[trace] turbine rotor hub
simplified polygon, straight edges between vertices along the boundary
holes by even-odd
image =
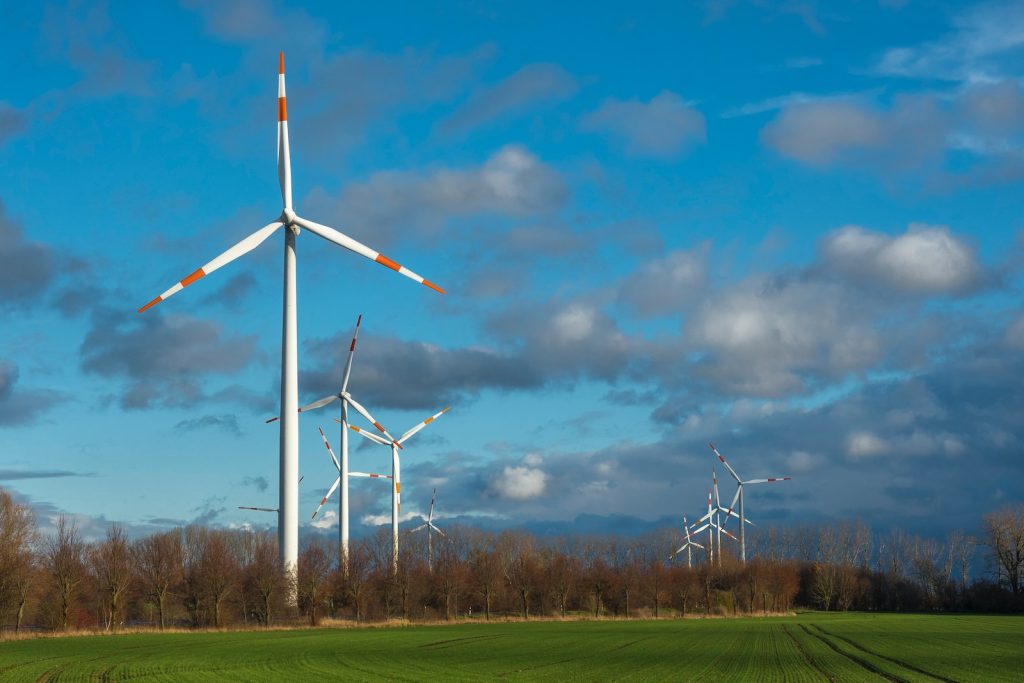
[[[300,231],[299,227],[296,223],[296,214],[292,208],[284,208],[279,220],[296,235],[298,235]]]

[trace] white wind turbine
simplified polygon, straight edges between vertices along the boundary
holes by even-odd
[[[736,537],[726,530],[721,527],[717,522],[717,510],[714,509],[712,502],[712,489],[708,490],[707,513],[691,526],[696,527],[705,521],[708,523],[702,526],[693,533],[695,533],[707,528],[709,536],[708,541],[710,549],[709,554],[709,564],[714,564],[716,555],[715,550],[715,537],[712,532],[719,531],[718,564],[721,565],[721,549],[720,536],[723,532],[729,537],[736,541]]]
[[[349,428],[368,439],[377,443],[391,448],[392,458],[392,474],[393,478],[392,495],[392,573],[397,575],[398,557],[398,527],[400,511],[400,461],[398,452],[403,443],[449,410],[449,406],[414,426],[396,440],[388,441],[377,435],[350,424]]]
[[[311,519],[315,519],[320,510],[334,492],[339,486],[344,478],[347,486],[347,476],[366,478],[387,480],[392,479],[392,475],[384,475],[371,473],[357,472],[347,472],[342,468],[345,466],[344,462],[340,463],[334,453],[322,429],[318,428],[326,448],[336,468],[339,472],[339,475],[329,489],[312,515]]]
[[[372,417],[368,411],[347,392],[361,319],[359,314],[350,345],[339,392],[317,400],[298,409],[299,413],[311,411],[331,403],[336,400],[340,400],[341,424],[341,456],[339,469],[340,475],[339,516],[339,542],[341,566],[346,573],[348,566],[350,531],[349,504],[349,486],[348,477],[356,475],[349,472],[348,426],[348,406],[351,405],[383,434],[393,440],[383,426]],[[274,416],[265,422],[270,423],[280,419]]]
[[[180,281],[138,310],[141,313],[216,270],[254,249],[280,229],[284,228],[284,286],[282,339],[279,510],[278,530],[280,555],[284,569],[293,576],[297,568],[298,550],[298,442],[297,420],[298,400],[297,375],[296,260],[296,239],[302,228],[318,236],[383,265],[441,293],[442,289],[376,251],[332,228],[298,216],[293,208],[283,52],[279,56],[277,150],[278,172],[283,208],[281,215],[277,219],[250,235]]]
[[[678,548],[668,559],[671,560],[685,549],[687,553],[687,564],[688,568],[692,568],[692,547],[697,547],[704,551],[704,547],[692,540],[690,529],[685,514],[683,517],[683,529],[686,539],[683,545]],[[693,531],[694,535],[703,531],[705,527],[702,527]]]
[[[717,449],[713,443],[708,443],[711,449],[727,469],[737,482],[737,491],[732,502],[729,507],[727,512],[730,516],[736,505],[738,499],[739,505],[740,535],[741,561],[745,563],[745,529],[746,519],[744,509],[744,495],[743,490],[745,485],[768,483],[791,480],[791,477],[764,478],[760,479],[742,480]]]
[[[433,512],[436,500],[436,489],[434,487],[427,519],[425,523],[411,530],[409,533],[412,534],[425,529],[427,534],[428,569],[432,569],[432,538],[434,531],[444,538],[448,538],[437,526],[433,524],[432,519]]]

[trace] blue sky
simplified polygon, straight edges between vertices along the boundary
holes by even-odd
[[[281,245],[277,238],[147,313],[135,309],[281,212],[275,166],[276,52],[286,52],[295,203],[300,214],[345,231],[448,289],[445,298],[305,233],[299,239],[300,401],[335,391],[354,319],[364,316],[351,390],[391,431],[400,432],[449,403],[453,410],[411,442],[403,460],[403,514],[417,516],[438,486],[440,516],[493,525],[598,528],[614,515],[638,529],[702,509],[715,442],[744,477],[793,475],[794,481],[749,495],[750,517],[772,524],[855,517],[930,532],[976,524],[982,513],[1021,498],[1024,322],[1020,300],[1024,216],[1024,4],[736,2],[638,3],[617,11],[547,3],[321,3],[5,4],[6,84],[0,99],[0,482],[35,507],[45,527],[60,512],[72,513],[90,534],[117,520],[140,532],[186,522],[266,525],[268,519],[236,505],[276,505],[277,430],[262,421],[277,411],[280,343]],[[315,430],[321,424],[338,441],[333,411],[301,417],[301,518],[307,518],[334,477]],[[363,530],[385,520],[387,491],[366,482],[353,491],[353,516]],[[353,453],[354,468],[384,471],[388,450],[363,448]]]

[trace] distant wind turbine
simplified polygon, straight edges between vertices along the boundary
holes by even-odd
[[[744,509],[744,486],[753,484],[772,483],[791,480],[791,477],[784,477],[742,480],[717,449],[713,443],[708,444],[711,449],[737,482],[737,491],[732,502],[729,507],[727,513],[731,516],[732,510],[736,507],[737,499],[739,504],[740,534],[741,560],[744,564],[746,560],[745,553],[745,531],[746,521]]]
[[[687,553],[687,567],[692,568],[692,547],[696,547],[704,550],[704,546],[701,545],[692,540],[691,534],[685,514],[683,517],[683,529],[686,539],[683,545],[678,548],[669,558],[670,561],[685,549]],[[693,531],[693,536],[705,529],[707,525]]]
[[[373,433],[349,424],[350,429],[378,444],[390,447],[392,455],[392,473],[393,477],[392,496],[392,573],[397,575],[399,539],[398,533],[401,499],[400,466],[399,450],[403,443],[449,410],[449,406],[434,415],[426,419],[407,431],[397,440],[388,441]]]
[[[387,267],[440,293],[444,290],[392,260],[335,229],[298,216],[293,208],[290,157],[285,86],[284,57],[282,52],[279,57],[277,150],[278,172],[283,208],[281,215],[275,220],[233,246],[180,281],[139,309],[141,313],[202,278],[254,249],[280,229],[284,228],[284,282],[281,373],[279,511],[278,529],[280,557],[285,571],[293,577],[297,569],[298,553],[298,442],[297,419],[298,405],[297,362],[296,239],[302,228],[326,240]]]
[[[437,526],[433,524],[432,519],[433,512],[436,500],[436,489],[434,487],[427,519],[425,523],[413,529],[408,533],[412,534],[425,529],[427,534],[428,569],[432,569],[432,538],[434,531],[444,538],[448,538]]]

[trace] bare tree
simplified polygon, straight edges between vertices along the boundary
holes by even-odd
[[[63,630],[69,629],[71,613],[77,602],[80,585],[85,573],[83,560],[84,546],[78,532],[77,524],[68,521],[62,514],[57,522],[56,533],[45,541],[43,547],[43,563],[52,580],[57,602],[56,625]]]
[[[492,600],[499,587],[502,578],[501,567],[494,545],[495,537],[489,532],[475,531],[470,540],[469,563],[469,579],[476,592],[483,598],[484,605],[485,619],[490,620],[492,605]]]
[[[174,587],[178,585],[183,576],[183,557],[182,538],[180,532],[176,530],[168,532],[156,534],[140,539],[133,544],[132,549],[135,570],[144,592],[155,604],[157,608],[159,627],[164,630],[166,623],[167,599]]]
[[[33,549],[37,536],[34,517],[28,507],[15,502],[7,491],[0,489],[0,618],[13,610],[16,616],[15,631],[19,633],[24,616],[26,604],[32,588],[36,562]]]
[[[248,562],[243,570],[245,591],[255,598],[257,619],[265,626],[269,625],[280,598],[288,586],[288,578],[281,568],[276,540],[266,531],[251,532],[245,540],[249,542],[251,550]]]
[[[317,614],[316,610],[323,598],[323,588],[331,568],[331,562],[330,555],[319,542],[314,541],[308,544],[299,557],[298,584],[297,596],[300,608],[308,615],[310,625],[317,625]]]
[[[995,570],[998,582],[1006,585],[1015,596],[1021,594],[1022,570],[1024,563],[1024,504],[1017,504],[988,514],[984,518],[985,543],[990,552],[990,561]]]
[[[532,537],[526,533],[509,531],[501,534],[497,543],[497,552],[502,572],[508,585],[519,597],[521,608],[521,613],[524,619],[529,619],[529,602],[538,578],[538,564]]]
[[[124,599],[132,580],[132,565],[129,544],[122,526],[115,524],[108,531],[104,541],[90,548],[87,554],[89,567],[94,582],[104,601],[104,617],[106,630],[116,629],[121,620]]]

